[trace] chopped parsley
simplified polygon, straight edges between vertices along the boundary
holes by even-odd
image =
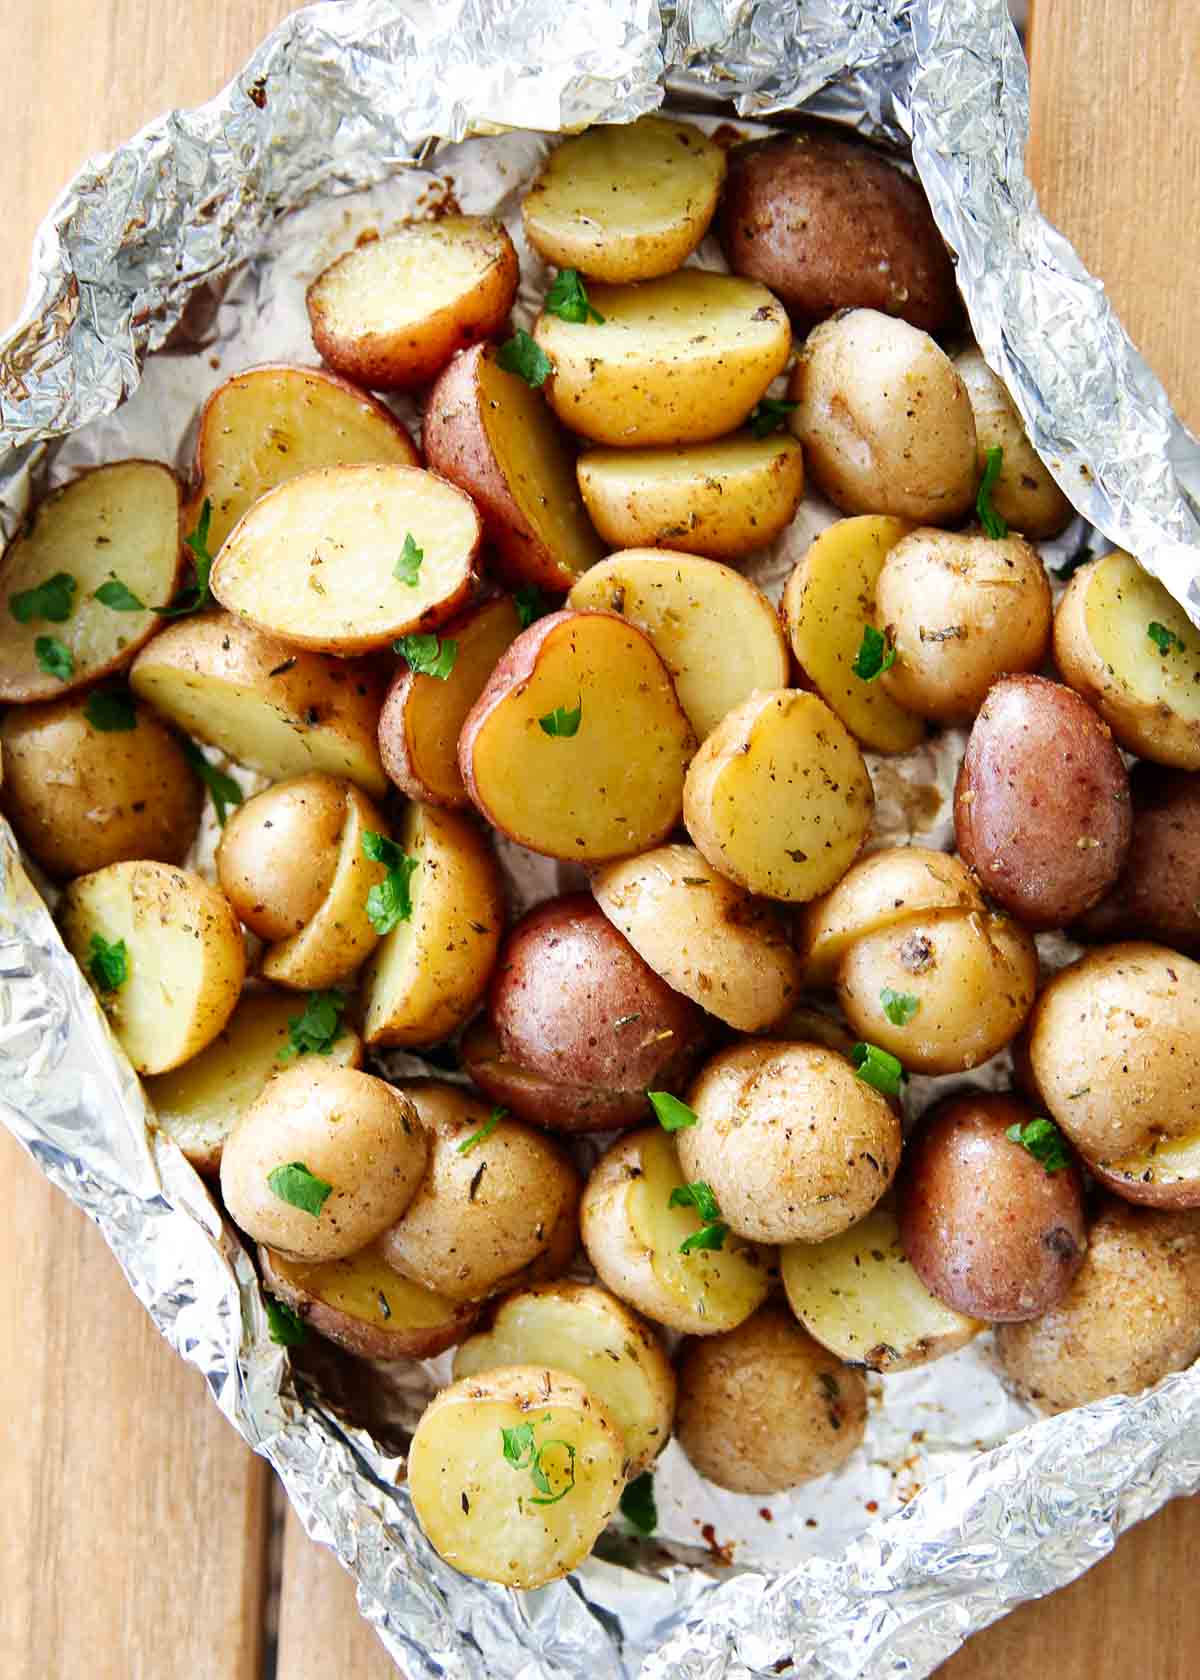
[[[183,744],[184,755],[200,777],[212,797],[219,826],[225,826],[228,805],[241,804],[243,797],[242,791],[234,779],[211,764],[197,745],[188,739]]]
[[[570,738],[576,735],[580,726],[582,714],[582,702],[580,698],[575,708],[558,707],[538,719],[539,726],[546,735],[553,737]]]
[[[1002,470],[1003,462],[1003,449],[996,446],[985,450],[985,464],[976,499],[976,511],[984,531],[988,537],[997,540],[1006,538],[1010,532],[1006,522],[993,507],[991,500],[992,491]]]
[[[749,417],[748,423],[752,436],[757,439],[762,439],[783,428],[786,424],[788,415],[796,410],[798,403],[794,401],[775,399],[764,397],[755,407]]]
[[[208,546],[212,512],[211,500],[205,497],[196,526],[185,539],[185,544],[192,554],[193,580],[170,603],[154,609],[160,616],[170,618],[186,616],[202,610],[212,603],[209,583],[214,560]]]
[[[488,1119],[475,1131],[457,1145],[457,1152],[463,1155],[470,1153],[475,1147],[483,1142],[495,1131],[501,1120],[508,1117],[508,1110],[497,1105],[492,1111]]]
[[[99,689],[90,694],[84,707],[84,716],[94,729],[100,732],[132,732],[137,726],[135,705],[131,696],[123,690]]]
[[[685,1255],[699,1249],[718,1250],[723,1248],[728,1227],[721,1217],[717,1199],[710,1185],[702,1180],[673,1188],[668,1199],[668,1207],[693,1206],[704,1223],[681,1243],[679,1251]]]
[[[540,590],[535,584],[529,583],[518,588],[513,597],[522,630],[528,628],[530,624],[547,613],[550,609]]]
[[[890,669],[895,662],[896,650],[888,637],[873,626],[865,624],[860,646],[852,667],[853,673],[865,682],[871,682]]]
[[[64,572],[59,572],[37,586],[10,594],[8,603],[11,616],[20,623],[27,625],[36,620],[61,623],[69,619],[74,609],[74,598],[77,588],[76,578]]]
[[[622,1516],[635,1528],[645,1535],[651,1535],[657,1526],[658,1519],[652,1472],[646,1471],[627,1484],[620,1497],[619,1506]]]
[[[42,671],[62,682],[67,682],[74,675],[74,659],[70,650],[59,638],[43,635],[35,638],[34,649],[36,661]]]
[[[1153,620],[1147,627],[1147,634],[1161,655],[1166,656],[1175,651],[1182,651],[1185,645],[1182,639],[1166,626]]]
[[[528,332],[520,328],[497,352],[497,364],[505,370],[518,376],[533,388],[540,388],[554,370],[552,361]]]
[[[337,990],[317,990],[309,993],[302,1014],[288,1019],[288,1043],[280,1052],[279,1060],[284,1061],[306,1054],[330,1055],[334,1044],[343,1034],[345,1030],[340,1018],[346,1006],[346,996]]]
[[[670,1093],[659,1091],[647,1091],[647,1097],[662,1128],[670,1134],[697,1125],[697,1116],[691,1108]]]
[[[1022,1147],[1040,1163],[1049,1175],[1070,1166],[1071,1156],[1062,1134],[1054,1122],[1044,1116],[1025,1123],[1017,1123],[1005,1130],[1007,1138]]]
[[[101,934],[97,933],[92,935],[90,943],[89,974],[99,990],[104,993],[112,993],[119,989],[128,980],[128,954],[124,940],[108,943]]]
[[[412,914],[411,879],[418,866],[418,860],[405,854],[395,842],[376,832],[368,831],[362,835],[362,852],[369,860],[382,864],[386,871],[385,879],[369,888],[366,910],[373,927],[381,936],[391,932],[400,922],[409,920]]]
[[[879,1047],[869,1043],[859,1042],[853,1046],[851,1056],[852,1062],[858,1077],[886,1096],[895,1097],[899,1095],[902,1081],[904,1077],[902,1065],[897,1058]]]
[[[898,1028],[908,1024],[920,1008],[920,1001],[915,995],[900,993],[890,988],[883,988],[880,993],[880,1002],[889,1021]]]
[[[424,557],[424,550],[417,545],[410,531],[406,533],[401,554],[393,570],[393,576],[408,587],[418,587],[420,579],[420,570]]]
[[[94,599],[111,610],[122,612],[146,611],[145,604],[123,582],[114,576],[100,586],[94,593]]]
[[[275,1167],[267,1176],[268,1186],[278,1199],[316,1218],[333,1189],[332,1185],[311,1173],[307,1166],[298,1161]]]
[[[286,1347],[299,1346],[305,1342],[307,1333],[304,1321],[286,1304],[267,1294],[264,1299],[270,1339],[275,1344]]]
[[[583,280],[575,269],[569,268],[560,271],[546,294],[543,305],[544,311],[570,323],[582,324],[590,320],[603,325],[604,318],[590,302]]]
[[[546,1413],[537,1423],[527,1422],[512,1428],[501,1428],[503,1458],[517,1470],[528,1470],[538,1493],[530,1498],[530,1504],[542,1506],[554,1505],[574,1489],[576,1478],[575,1468],[576,1450],[573,1444],[561,1439],[549,1439],[535,1446],[535,1430],[538,1425],[552,1422],[552,1414]],[[567,1465],[559,1473],[569,1478],[555,1494],[544,1460],[551,1448],[560,1448],[567,1456]]]
[[[457,656],[458,644],[453,638],[440,639],[436,634],[410,634],[402,637],[394,643],[394,651],[403,656],[414,673],[445,681],[453,671]]]

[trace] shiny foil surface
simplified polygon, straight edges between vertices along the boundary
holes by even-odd
[[[446,202],[506,219],[523,259],[517,320],[527,326],[547,273],[520,237],[518,201],[556,131],[636,116],[663,103],[745,130],[801,106],[910,150],[957,265],[977,341],[1011,388],[1036,443],[1082,516],[1046,555],[1117,543],[1133,549],[1200,621],[1200,525],[1186,486],[1200,487],[1200,454],[1073,251],[1040,217],[1022,167],[1029,101],[1025,62],[1002,0],[371,0],[346,0],[297,12],[208,107],[168,116],[78,174],[39,233],[27,309],[0,347],[0,523],[10,536],[41,490],[98,461],[145,454],[187,470],[199,402],[239,368],[274,359],[315,363],[302,297],[309,279],[359,235]],[[967,1635],[1021,1601],[1063,1585],[1104,1554],[1122,1529],[1200,1483],[1200,1374],[1185,1372],[1135,1400],[1115,1399],[1040,1423],[1005,1391],[985,1339],[921,1370],[873,1380],[867,1442],[841,1474],[763,1503],[704,1484],[672,1445],[655,1473],[661,1528],[647,1543],[618,1521],[571,1579],[525,1595],[466,1580],[441,1562],[420,1533],[403,1486],[404,1438],[451,1359],[379,1365],[349,1359],[313,1337],[294,1359],[270,1342],[254,1267],[190,1166],[153,1127],[144,1096],[0,824],[0,1108],[41,1169],[98,1223],[159,1330],[202,1371],[225,1416],[277,1469],[306,1528],[356,1574],[360,1605],[409,1680],[741,1679],[778,1674],[857,1680],[928,1675]],[[870,758],[878,799],[875,841],[951,845],[949,795],[963,737],[947,733],[902,761]],[[793,562],[835,512],[809,494],[790,530],[748,569],[775,599]],[[577,882],[570,870],[499,843],[516,909]],[[418,1058],[390,1055],[376,1065],[396,1077],[429,1070]],[[940,1082],[913,1079],[909,1107],[921,1108]],[[211,826],[191,862],[211,873]],[[1053,939],[1039,941],[1048,966],[1070,953]],[[1008,1069],[1000,1057],[976,1077],[998,1085]],[[721,265],[712,239],[695,260]]]

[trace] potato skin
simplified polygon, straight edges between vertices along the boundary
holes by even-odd
[[[991,488],[991,505],[1010,527],[1032,541],[1044,541],[1059,535],[1073,517],[1075,511],[1035,451],[1004,382],[994,373],[976,347],[956,355],[954,365],[967,388],[976,424],[980,473],[984,469],[987,451],[999,447],[1002,452],[1000,471]]]
[[[308,1280],[300,1281],[287,1271],[288,1262],[261,1243],[257,1250],[265,1290],[292,1308],[311,1329],[358,1357],[370,1359],[431,1358],[460,1341],[472,1327],[479,1311],[473,1304],[444,1302],[445,1316],[439,1325],[397,1325],[394,1318],[379,1325],[335,1304],[309,1285]],[[350,1267],[367,1256],[354,1255],[339,1264]],[[412,1287],[397,1275],[391,1274],[397,1287]],[[386,1274],[389,1270],[373,1255],[377,1269]]]
[[[956,782],[954,810],[957,847],[988,895],[1032,929],[1062,928],[1100,900],[1117,879],[1130,847],[1132,820],[1128,773],[1107,724],[1073,691],[1038,675],[1004,677],[992,686],[972,730]]]
[[[846,307],[866,307],[899,317],[934,335],[945,328],[958,309],[953,267],[921,188],[865,143],[815,128],[738,145],[729,152],[728,173],[718,230],[725,256],[734,272],[760,280],[781,298],[797,326],[808,327]]]
[[[1051,1173],[1006,1131],[1035,1119],[1035,1112],[1009,1095],[971,1093],[941,1101],[923,1117],[918,1131],[906,1144],[897,1183],[900,1237],[907,1256],[929,1291],[958,1311],[993,1322],[1015,1322],[1037,1317],[1061,1300],[1082,1264],[1086,1241],[1082,1177],[1075,1163]]]
[[[1091,908],[1071,929],[1075,937],[1090,941],[1153,939],[1191,956],[1200,955],[1200,774],[1163,768],[1143,760],[1128,775],[1132,809],[1132,834],[1124,868],[1108,894]]]
[[[345,819],[346,783],[322,773],[312,773],[275,784],[238,807],[228,819],[215,852],[218,881],[242,922],[261,938],[268,941],[284,940],[307,925],[323,903],[335,872],[339,836]]]
[[[731,1332],[686,1341],[679,1357],[676,1438],[691,1463],[707,1480],[733,1492],[762,1495],[781,1492],[839,1468],[861,1444],[866,1429],[867,1397],[865,1378],[819,1345],[785,1309],[768,1304]]]
[[[462,1067],[479,1090],[519,1118],[546,1130],[571,1134],[624,1129],[646,1118],[647,1111],[645,1092],[554,1081],[504,1057],[499,1038],[486,1016],[479,1016],[466,1031],[459,1044]]]

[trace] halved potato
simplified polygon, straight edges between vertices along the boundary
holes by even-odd
[[[162,622],[153,610],[173,598],[183,567],[180,486],[174,473],[161,463],[134,459],[91,469],[45,498],[0,558],[0,701],[25,702],[61,696],[127,664]],[[29,594],[62,573],[74,584],[66,619],[46,617]],[[137,611],[115,610],[96,598],[96,592],[115,579],[143,604]]]
[[[221,830],[214,859],[218,883],[244,925],[265,942],[283,941],[300,932],[315,916],[325,901],[337,870],[339,842],[345,823],[347,782],[323,773],[314,772],[276,782],[236,807]]]
[[[207,1048],[170,1072],[146,1078],[145,1086],[159,1129],[171,1137],[197,1171],[211,1175],[218,1172],[224,1143],[245,1110],[255,1101],[270,1078],[300,1058],[290,1054],[289,1022],[303,1013],[303,1003],[294,997],[266,990],[245,992],[227,1023]],[[362,1040],[351,1027],[345,1024],[324,1058],[332,1066],[359,1067],[362,1057]]]
[[[835,714],[816,695],[795,690],[757,692],[732,710],[706,739],[688,769],[683,798],[684,820],[693,841],[714,867],[755,894],[792,902],[805,902],[830,889],[847,870],[869,834],[874,803],[873,788],[859,748]]]
[[[381,1046],[434,1044],[456,1030],[472,1015],[483,995],[495,963],[505,919],[505,899],[502,879],[487,840],[469,819],[459,814],[413,803],[408,807],[398,841],[404,853],[418,863],[409,884],[413,912],[381,940],[363,980],[364,1034],[367,1044]]]
[[[665,554],[652,549],[631,549],[600,562],[573,586],[567,605],[576,610],[605,610],[618,614],[645,632],[670,673],[681,705],[701,741],[732,709],[757,689],[775,689],[787,684],[790,669],[786,645],[771,603],[758,587],[728,566],[690,554]]]
[[[876,752],[908,752],[924,738],[924,720],[902,709],[876,680],[866,681],[853,672],[866,627],[875,625],[875,589],[887,552],[914,528],[909,521],[883,516],[863,515],[836,521],[815,539],[788,578],[780,610],[792,649],[806,678],[857,739]]]
[[[782,1280],[791,1309],[817,1341],[848,1362],[882,1373],[911,1369],[962,1348],[985,1326],[945,1305],[926,1289],[902,1249],[894,1204],[889,1198],[844,1232],[819,1243],[794,1243],[780,1250]]]
[[[1087,1161],[1089,1172],[1124,1200],[1147,1206],[1170,1210],[1200,1206],[1200,1129],[1200,1124],[1190,1135],[1180,1138],[1160,1138],[1141,1151],[1110,1162]]]
[[[489,547],[488,568],[513,586],[529,583],[558,594],[570,588],[576,577],[601,557],[605,549],[585,513],[575,475],[574,457],[540,392],[498,365],[494,348],[482,344],[453,359],[429,395],[424,415],[423,442],[429,466],[472,496],[482,518]]]
[[[249,626],[230,614],[213,611],[169,625],[137,658],[129,676],[132,688],[162,715],[196,738],[215,746],[237,762],[278,780],[313,770],[346,777],[380,798],[389,786],[380,761],[376,739],[382,686],[374,666],[298,650]]]
[[[617,1426],[599,1400],[567,1373],[543,1367],[509,1367],[457,1382],[437,1394],[419,1421],[408,1452],[407,1481],[417,1519],[437,1554],[461,1573],[513,1587],[536,1588],[563,1576],[584,1559],[616,1509],[624,1483],[624,1444]]]
[[[247,369],[222,383],[208,398],[201,412],[194,464],[196,488],[189,502],[184,529],[194,528],[205,500],[210,502],[209,550],[214,556],[233,527],[257,498],[287,479],[314,468],[359,463],[418,465],[419,457],[405,426],[382,404],[340,378],[317,369],[274,364]]]
[[[670,1439],[675,1400],[675,1373],[657,1336],[635,1313],[605,1290],[594,1285],[561,1279],[515,1293],[500,1301],[490,1328],[461,1343],[454,1360],[454,1379],[476,1376],[503,1366],[551,1367],[576,1377],[606,1407],[625,1441],[626,1476],[635,1476],[653,1462]]]
[[[318,469],[290,480],[258,500],[223,545],[211,575],[212,593],[225,607],[262,630],[300,647],[344,655],[368,653],[407,633],[437,628],[470,596],[475,586],[475,559],[480,539],[480,520],[468,496],[433,473],[417,467],[363,465]]]
[[[98,990],[98,999],[120,1044],[138,1074],[162,1073],[195,1056],[217,1037],[237,1005],[245,973],[245,952],[240,926],[226,898],[194,872],[148,861],[117,863],[79,878],[66,890],[58,916],[64,942],[87,975],[95,937],[126,947],[127,978],[113,991]]]
[[[470,804],[458,765],[458,740],[464,722],[499,660],[520,631],[520,617],[512,598],[506,595],[480,603],[443,628],[442,636],[456,645],[453,667],[445,679],[412,670],[407,664],[401,666],[392,680],[380,718],[379,735],[380,752],[389,778],[409,797],[428,803],[456,807]]]
[[[746,432],[711,443],[676,449],[600,449],[584,452],[577,464],[577,477],[587,510],[599,534],[613,547],[656,547],[725,559],[738,558],[770,544],[793,519],[803,493],[804,479],[802,447],[790,435],[756,438]]]
[[[550,405],[567,427],[597,442],[622,447],[699,443],[722,436],[739,426],[789,360],[792,338],[784,306],[759,283],[690,267],[659,279],[622,287],[592,286],[588,295],[604,322],[574,323],[543,312],[533,335],[554,366],[545,387]]]
[[[543,618],[522,633],[501,660],[463,727],[459,748],[460,768],[473,802],[496,829],[541,854],[586,863],[628,854],[660,840],[676,824],[681,809],[684,769],[696,743],[665,666],[645,633],[610,613],[560,612]]]
[[[725,152],[693,125],[650,114],[627,124],[598,125],[563,141],[550,155],[522,204],[524,227],[531,244],[550,264],[574,268],[605,281],[621,283],[666,275],[679,267],[702,240],[715,212],[726,167]]]
[[[258,1251],[265,1290],[285,1303],[322,1336],[360,1357],[375,1359],[430,1358],[457,1342],[471,1327],[478,1313],[474,1304],[452,1301],[398,1274],[385,1263],[374,1244],[346,1258],[314,1263],[295,1260],[260,1244]]]
[[[504,1057],[495,1028],[483,1014],[468,1027],[458,1046],[463,1070],[482,1092],[523,1120],[551,1131],[569,1134],[623,1129],[645,1119],[649,1108],[644,1093],[577,1083],[559,1083]]]
[[[1063,678],[1098,710],[1123,748],[1158,763],[1190,770],[1200,769],[1200,634],[1165,588],[1126,553],[1117,549],[1077,571],[1060,603],[1054,623],[1054,656]]]
[[[405,222],[383,237],[359,245],[326,268],[308,289],[306,300],[315,345],[324,360],[344,376],[372,389],[413,389],[430,381],[459,349],[499,331],[509,315],[519,278],[518,258],[508,233],[499,221],[457,214],[436,220]]]

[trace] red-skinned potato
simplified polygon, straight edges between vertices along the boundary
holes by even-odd
[[[465,1032],[458,1046],[462,1067],[475,1085],[487,1096],[519,1118],[550,1131],[572,1133],[621,1130],[646,1118],[645,1092],[554,1081],[504,1056],[498,1035],[485,1016],[479,1016]]]
[[[1109,941],[1119,939],[1154,939],[1195,957],[1200,951],[1200,774],[1167,769],[1143,760],[1133,767],[1129,779],[1132,808],[1132,837],[1124,868],[1110,892],[1084,915],[1071,930],[1076,937],[1090,941]]]

